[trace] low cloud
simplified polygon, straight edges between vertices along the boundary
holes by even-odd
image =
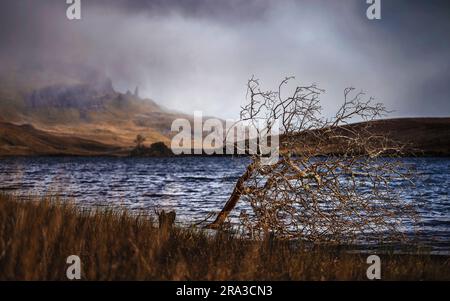
[[[65,18],[65,1],[42,1],[21,0],[2,2],[0,34],[0,61],[22,63],[26,61],[64,64],[92,68],[108,74],[113,80],[117,89],[124,91],[139,85],[142,95],[151,98],[167,107],[189,113],[202,109],[206,114],[227,118],[236,118],[245,96],[246,80],[253,75],[259,77],[264,88],[276,88],[279,81],[285,76],[295,75],[298,83],[316,83],[328,91],[324,99],[325,113],[329,115],[342,99],[344,87],[352,86],[366,91],[395,110],[394,116],[444,116],[450,113],[449,89],[450,75],[448,54],[450,47],[447,35],[450,29],[449,11],[447,1],[382,1],[382,21],[369,21],[365,16],[366,1],[349,0],[343,1],[263,1],[104,1],[98,0],[82,1],[82,21],[70,21]]]

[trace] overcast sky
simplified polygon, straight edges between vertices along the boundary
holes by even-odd
[[[67,21],[65,0],[3,0],[0,5],[0,62],[16,62],[33,61],[65,63],[82,68],[88,66],[105,73],[112,78],[116,89],[125,91],[139,85],[141,94],[169,108],[191,113],[196,110],[224,118],[236,118],[245,97],[247,79],[255,75],[266,89],[276,88],[282,77],[294,75],[298,84],[316,83],[326,90],[323,106],[327,115],[343,100],[343,88],[353,86],[374,96],[395,111],[391,116],[450,116],[450,2],[446,0],[382,0],[382,20],[372,22],[366,18],[366,0],[289,0],[283,1],[257,0],[142,0],[82,0],[82,21]]]

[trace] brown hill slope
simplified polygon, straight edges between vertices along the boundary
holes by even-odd
[[[123,147],[131,147],[137,134],[145,135],[147,143],[160,142],[169,143],[172,134],[170,128],[173,120],[177,118],[190,118],[189,116],[177,113],[164,108],[150,99],[144,99],[132,92],[123,93],[117,92],[108,78],[94,72],[88,75],[72,75],[58,70],[52,73],[46,67],[32,72],[27,69],[27,72],[14,69],[9,70],[8,75],[0,74],[0,121],[18,124],[31,124],[36,128],[56,135],[75,136],[86,139]]]
[[[66,133],[59,135],[49,132],[39,130],[30,125],[17,125],[9,123],[0,122],[0,156],[23,155],[78,155],[82,156],[103,155],[125,155],[129,153],[130,149],[103,143],[88,139],[78,137],[75,132],[73,135]],[[450,156],[450,118],[403,118],[401,119],[393,119],[379,120],[370,122],[371,132],[386,135],[392,139],[401,143],[407,145],[405,151],[407,155]],[[337,146],[329,145],[325,152],[336,153]],[[349,127],[356,128],[367,125],[363,123],[350,124]],[[301,146],[296,151],[301,153]]]
[[[77,155],[82,156],[105,155],[119,155],[123,153],[121,149],[117,147],[77,137],[67,137],[55,135],[36,129],[30,125],[15,125],[10,123],[0,122],[0,156],[10,156],[14,155],[18,156],[37,155]]]
[[[395,119],[388,119],[350,124],[344,127],[352,130],[352,132],[358,132],[359,129],[364,129],[372,134],[387,137],[397,145],[403,145],[402,151],[404,155],[429,156],[450,156],[450,118],[397,118]],[[310,132],[299,133],[297,137],[298,145],[294,151],[301,154],[303,150],[307,150],[315,145],[314,137],[317,136],[317,132]],[[333,153],[337,154],[341,153],[341,149],[342,141],[336,140],[326,142],[320,153],[327,154]],[[349,131],[344,131],[347,136]]]
[[[192,117],[165,109],[150,99],[143,99],[136,93],[120,93],[115,90],[111,81],[103,75],[91,70],[81,68],[83,72],[68,72],[80,69],[63,66],[54,69],[45,65],[32,68],[23,68],[15,67],[7,70],[0,70],[0,123],[1,134],[0,139],[1,154],[86,154],[109,153],[112,148],[128,148],[134,145],[134,140],[138,133],[146,137],[146,145],[161,141],[168,145],[174,133],[169,130],[174,119],[183,118],[192,121]],[[374,121],[370,124],[374,132],[386,135],[395,140],[408,145],[407,152],[422,155],[450,155],[450,118],[405,118]],[[330,152],[335,152],[339,143],[327,146]],[[299,147],[297,151],[301,151],[301,143],[303,134],[299,134]],[[12,124],[29,124],[33,125],[19,127]],[[348,127],[357,127],[363,124],[353,124]]]
[[[390,119],[373,121],[372,124],[375,132],[388,135],[392,139],[398,141],[406,145],[405,151],[411,153],[419,155],[435,155],[439,156],[443,155],[447,156],[450,155],[450,118],[400,118],[396,119]]]

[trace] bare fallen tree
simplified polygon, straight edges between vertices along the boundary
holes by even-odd
[[[258,79],[252,78],[248,82],[247,104],[241,108],[241,122],[245,122],[246,126],[260,128],[262,122],[266,130],[279,126],[280,158],[272,165],[261,164],[263,155],[259,152],[251,156],[251,162],[244,173],[238,180],[228,201],[209,228],[220,228],[239,201],[247,203],[252,211],[241,213],[240,220],[243,230],[254,238],[261,237],[270,233],[279,238],[296,238],[311,241],[342,242],[356,241],[363,236],[377,239],[398,238],[402,236],[402,227],[414,219],[414,210],[400,195],[399,183],[409,182],[408,171],[396,160],[384,158],[402,153],[402,146],[388,139],[386,133],[374,133],[370,123],[349,124],[355,121],[368,121],[381,117],[387,112],[385,107],[371,98],[365,100],[365,94],[348,87],[344,92],[344,101],[333,118],[325,119],[321,115],[320,96],[324,91],[315,85],[297,87],[287,96],[284,91],[292,78],[285,78],[280,84],[277,91],[262,91]]]

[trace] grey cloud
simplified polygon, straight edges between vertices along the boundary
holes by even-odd
[[[65,19],[65,1],[54,0],[44,1],[2,1],[0,16],[0,60],[5,61],[38,63],[49,67],[54,65],[92,68],[110,75],[118,89],[125,90],[140,86],[141,93],[168,107],[189,112],[200,109],[211,115],[223,117],[235,117],[244,98],[246,80],[253,74],[260,78],[264,86],[275,87],[282,77],[295,74],[298,82],[308,83],[315,82],[327,90],[324,100],[326,113],[330,113],[342,98],[342,91],[347,86],[354,86],[367,91],[396,111],[395,116],[444,116],[450,114],[449,59],[450,41],[447,37],[450,28],[449,5],[445,0],[382,1],[383,19],[379,21],[368,21],[365,16],[366,1],[352,0],[257,1],[231,0],[210,1],[204,0],[113,1],[99,0],[83,1],[83,20],[74,22]]]

